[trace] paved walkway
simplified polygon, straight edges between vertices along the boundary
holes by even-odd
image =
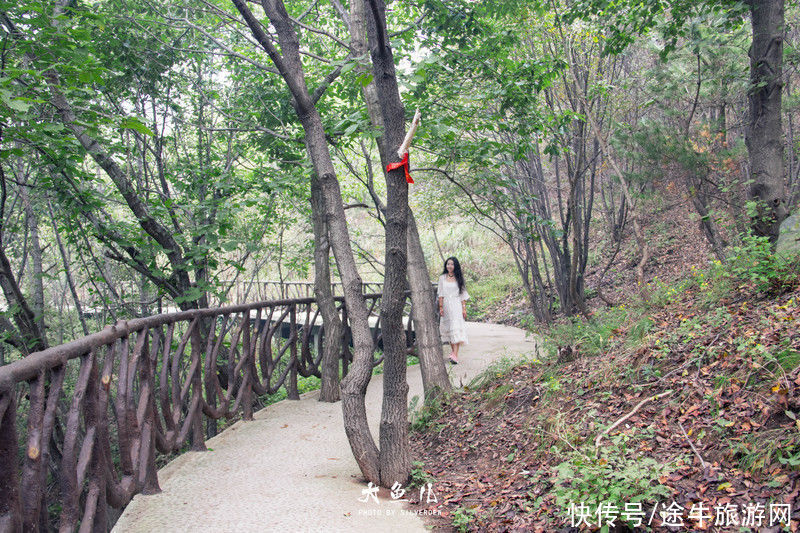
[[[158,472],[162,493],[148,496],[136,495],[114,528],[113,532],[194,532],[343,531],[396,532],[425,531],[422,518],[391,499],[387,490],[381,490],[380,503],[359,501],[366,486],[351,453],[342,424],[341,404],[320,403],[317,391],[303,395],[300,401],[283,401],[256,412],[254,421],[237,423],[207,442],[209,452],[186,452]],[[479,323],[468,323],[469,344],[460,352],[461,365],[448,365],[452,381],[456,387],[466,384],[492,361],[502,357],[536,353],[534,340],[517,328]],[[366,397],[367,411],[374,437],[378,435],[382,389],[382,376],[373,376]],[[422,395],[422,381],[419,366],[408,368],[409,399]]]

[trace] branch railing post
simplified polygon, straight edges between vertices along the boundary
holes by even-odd
[[[299,400],[298,381],[298,375],[297,344],[296,339],[298,338],[297,325],[297,308],[296,304],[291,304],[289,313],[290,321],[289,342],[291,343],[290,352],[290,362],[289,360],[290,370],[289,380],[287,383],[287,399]]]
[[[251,323],[249,310],[242,313],[242,360],[240,363],[245,370],[242,385],[244,389],[242,402],[243,416],[243,420],[253,420],[253,401],[252,394],[253,390],[252,383],[254,377],[252,371],[253,367],[251,357]]]
[[[137,343],[140,389],[139,402],[140,408],[137,410],[137,422],[140,428],[139,449],[139,461],[145,462],[144,468],[140,470],[139,480],[142,494],[155,494],[161,492],[158,480],[155,458],[156,446],[154,379],[154,366],[148,339],[150,335],[150,328],[146,328],[138,332],[143,341]],[[143,416],[138,415],[143,411]],[[145,408],[141,407],[144,402]]]
[[[202,355],[202,348],[206,343],[203,335],[209,336],[208,329],[204,324],[202,319],[198,316],[196,325],[192,333],[191,367],[195,369],[191,376],[192,388],[191,412],[187,415],[192,417],[192,451],[205,451],[206,449],[202,420],[202,395],[201,358],[206,359]]]
[[[9,386],[7,390],[0,390],[0,530],[7,531],[18,531],[22,529],[22,516],[19,489],[18,465],[17,456],[18,444],[16,426],[16,412],[15,389]]]
[[[239,411],[245,420],[252,420],[255,395],[272,394],[284,386],[290,399],[299,399],[298,374],[320,376],[320,347],[311,348],[319,314],[314,298],[297,298],[157,315],[122,321],[86,337],[36,353],[0,367],[0,531],[38,530],[57,520],[61,530],[109,530],[108,507],[123,508],[136,493],[152,494],[160,491],[155,453],[177,453],[188,443],[194,450],[204,450],[206,434],[214,436],[219,418],[234,418]],[[46,491],[53,429],[64,426],[60,460],[57,467],[58,492]],[[341,296],[335,298],[343,323],[341,365],[346,374],[350,360],[350,334],[347,309]],[[24,446],[17,428],[18,399],[28,397],[27,427]],[[76,381],[65,386],[68,365],[77,364]],[[61,507],[60,517],[48,516],[48,508]],[[300,294],[309,287],[301,282],[292,289]],[[381,294],[366,294],[366,298],[377,303]],[[66,413],[59,413],[58,405],[70,405]],[[203,415],[210,421],[204,433]]]

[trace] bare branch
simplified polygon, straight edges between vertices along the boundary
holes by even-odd
[[[314,33],[327,37],[346,49],[350,51],[350,45],[345,41],[337,37],[326,31],[303,23],[299,20],[289,17],[289,20],[302,28]]]
[[[343,70],[344,64],[339,64],[332,72],[328,74],[320,85],[315,88],[311,96],[311,102],[315,105],[329,87],[339,76]],[[348,55],[345,61],[353,56]]]
[[[420,25],[426,17],[428,15],[424,12],[414,23],[399,31],[389,34],[390,39],[394,38],[401,35],[406,32],[419,29]]]
[[[320,0],[314,0],[307,10],[302,14],[298,18],[298,20],[302,20],[311,13],[311,12],[317,5],[319,1]]]
[[[348,12],[343,6],[339,0],[331,0],[332,4],[346,26],[348,35],[352,34],[351,30],[350,17]]]

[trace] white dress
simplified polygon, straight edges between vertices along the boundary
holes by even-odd
[[[444,274],[439,277],[437,298],[443,298],[443,316],[440,317],[440,335],[443,343],[459,344],[458,343],[468,344],[466,332],[466,326],[462,311],[462,301],[468,300],[469,296],[466,289],[459,295],[458,285],[456,281],[448,281]]]

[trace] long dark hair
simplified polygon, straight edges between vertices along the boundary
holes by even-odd
[[[442,274],[445,275],[448,273],[447,268],[447,262],[452,260],[454,264],[454,273],[459,291],[459,295],[463,293],[465,289],[465,284],[464,279],[460,265],[459,260],[453,256],[448,258],[444,261],[444,265]]]

